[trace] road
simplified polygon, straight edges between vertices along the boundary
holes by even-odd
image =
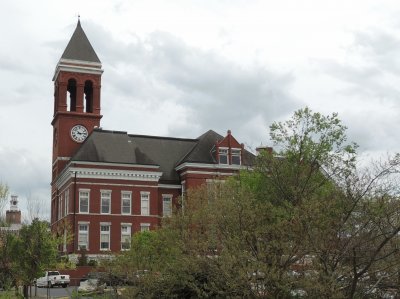
[[[37,288],[37,296],[41,298],[47,298],[47,295],[49,295],[48,299],[49,298],[71,298],[73,293],[73,292],[77,290],[77,287],[73,286],[72,286],[65,288],[59,287],[49,288],[51,289],[45,288]],[[32,293],[34,294],[34,286],[32,289]]]

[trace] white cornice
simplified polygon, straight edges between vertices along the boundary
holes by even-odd
[[[186,162],[181,164],[174,169],[177,171],[182,170],[182,169],[191,167],[192,168],[212,169],[229,170],[244,170],[250,168],[247,166],[241,165],[217,164],[213,164],[195,163]]]
[[[57,78],[60,71],[75,72],[81,73],[85,73],[101,75],[104,71],[104,70],[100,68],[102,67],[101,63],[83,61],[66,59],[60,59],[56,67],[54,76],[53,77],[53,81]]]
[[[158,184],[159,189],[160,188],[171,189],[181,189],[182,187],[182,185],[176,185],[176,184],[174,185],[170,184],[172,185],[166,184]]]
[[[134,168],[146,168],[159,169],[160,167],[161,166],[155,165],[147,165],[135,164],[117,163],[98,162],[80,161],[71,161],[76,165],[90,165],[109,166],[125,167]]]
[[[187,170],[189,171],[185,171],[179,175],[183,176],[187,174],[201,174],[217,176],[231,176],[235,174],[236,173],[228,172],[223,172],[213,171],[215,172],[207,171],[195,171]]]
[[[53,162],[52,166],[53,166],[59,161],[69,161],[70,159],[70,157],[57,157],[57,159]]]
[[[55,184],[57,188],[61,187],[65,184],[67,180],[72,179],[76,174],[76,178],[95,179],[120,180],[137,181],[143,181],[158,182],[163,172],[140,171],[134,170],[103,169],[89,168],[73,167],[67,166],[60,177],[56,180]]]

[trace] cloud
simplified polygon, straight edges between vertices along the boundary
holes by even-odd
[[[371,29],[367,31],[355,32],[353,42],[346,50],[346,58],[340,62],[334,59],[317,61],[321,70],[325,75],[340,82],[336,90],[336,98],[337,106],[342,108],[341,114],[346,120],[349,130],[350,138],[358,142],[361,146],[361,150],[372,151],[385,149],[390,150],[398,150],[397,136],[400,129],[400,91],[398,80],[400,73],[400,60],[398,56],[400,49],[400,39],[396,35],[380,29]]]
[[[105,69],[102,82],[103,94],[102,103],[104,108],[118,109],[117,105],[123,106],[124,113],[129,113],[141,106],[147,107],[149,113],[160,114],[159,132],[163,132],[167,126],[167,134],[173,136],[196,137],[212,128],[223,135],[230,128],[237,137],[245,142],[258,144],[266,138],[262,136],[271,122],[282,115],[286,115],[299,107],[299,100],[289,93],[295,77],[289,73],[278,73],[267,70],[263,65],[242,66],[212,51],[207,51],[187,45],[184,41],[169,33],[156,31],[142,39],[133,34],[131,40],[116,40],[103,28],[92,24],[87,31],[90,31],[89,39],[97,41],[95,46]],[[164,121],[165,113],[168,113],[168,119]],[[134,111],[131,118],[137,118]],[[126,130],[132,132],[128,125]],[[112,102],[107,101],[112,97]]]
[[[49,157],[44,157],[37,153],[32,152],[26,149],[17,149],[9,147],[0,146],[0,163],[1,167],[0,176],[0,183],[9,185],[11,194],[15,194],[19,196],[19,206],[22,211],[24,219],[27,219],[28,215],[28,206],[29,202],[38,202],[42,203],[40,210],[40,216],[48,218],[49,216],[50,188],[50,175],[51,167],[50,163],[46,163],[50,160]]]

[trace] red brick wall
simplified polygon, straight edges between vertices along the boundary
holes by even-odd
[[[70,285],[73,286],[79,286],[80,281],[86,274],[90,272],[95,271],[95,268],[90,266],[80,266],[75,269],[67,269],[58,271],[62,274],[69,275],[70,277]]]

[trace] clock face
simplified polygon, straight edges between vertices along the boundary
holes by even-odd
[[[87,137],[88,136],[88,132],[86,128],[82,125],[75,125],[71,130],[71,136],[73,140],[79,143],[83,142]]]

